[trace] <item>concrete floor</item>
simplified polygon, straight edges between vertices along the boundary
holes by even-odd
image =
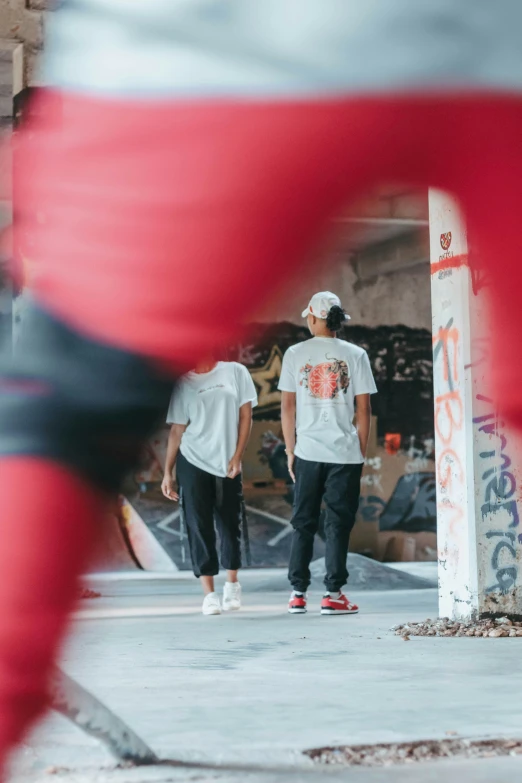
[[[398,780],[447,781],[497,781],[522,773],[522,760],[515,758],[447,762],[389,769],[315,769],[302,754],[304,749],[326,745],[444,737],[450,731],[468,737],[522,735],[522,639],[413,638],[406,643],[388,631],[393,624],[436,616],[437,602],[435,590],[352,593],[362,610],[359,616],[321,617],[317,612],[320,595],[311,596],[310,613],[301,617],[286,614],[287,592],[255,593],[256,573],[245,576],[244,610],[235,614],[203,618],[197,584],[188,578],[103,582],[103,598],[83,602],[62,661],[63,668],[96,694],[131,725],[163,757],[223,765],[250,765],[288,769],[278,772],[154,769],[114,770],[107,752],[62,718],[51,715],[28,740],[15,761],[14,780],[50,780],[46,768],[65,767],[58,780],[136,782],[140,781],[243,780],[266,783],[326,778],[375,783]]]

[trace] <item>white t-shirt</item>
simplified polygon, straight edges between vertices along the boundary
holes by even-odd
[[[359,464],[364,462],[356,428],[353,423],[355,410],[354,397],[361,394],[372,394],[377,392],[368,356],[364,349],[337,338],[316,337],[288,348],[285,354],[278,388],[283,391],[296,393],[296,457],[310,461],[341,464]]]
[[[236,450],[238,438],[239,410],[244,404],[251,402],[254,407],[257,403],[257,396],[255,387],[249,372],[243,365],[233,362],[218,362],[214,369],[207,373],[190,372],[181,379],[172,395],[167,417],[167,424],[188,425],[182,437],[180,448],[182,455],[193,465],[213,475],[220,477],[226,477],[229,462]]]

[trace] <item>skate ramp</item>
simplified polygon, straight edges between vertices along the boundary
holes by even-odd
[[[133,505],[126,498],[121,498],[118,508],[106,518],[102,537],[90,569],[91,573],[101,573],[138,570],[167,573],[177,572],[178,568],[151,532]]]
[[[359,554],[351,553],[348,556],[347,565],[349,573],[348,590],[353,591],[364,591],[426,589],[436,587],[433,581],[398,570]],[[285,572],[264,579],[260,578],[259,582],[253,589],[257,591],[270,590],[287,590],[290,586]],[[312,562],[310,569],[312,578],[311,583],[311,590],[320,591],[324,589],[325,561],[323,557]]]

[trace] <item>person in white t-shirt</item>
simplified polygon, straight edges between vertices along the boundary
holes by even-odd
[[[289,579],[293,589],[289,604],[289,613],[305,613],[307,606],[306,592],[310,583],[310,563],[313,554],[314,538],[318,530],[321,505],[325,503],[325,532],[326,590],[321,603],[321,614],[353,614],[359,610],[341,591],[348,577],[346,564],[349,540],[359,503],[361,475],[369,437],[371,416],[370,395],[377,392],[367,353],[361,348],[337,338],[337,333],[348,318],[335,294],[327,291],[315,294],[304,312],[312,338],[289,348],[284,355],[279,387],[282,392],[282,425],[290,474],[295,483],[294,503],[292,520],[293,534],[289,568]]]
[[[183,377],[173,392],[166,422],[171,424],[162,491],[168,499],[181,502],[186,521],[194,575],[200,578],[205,595],[202,610],[205,615],[220,614],[222,606],[214,587],[214,576],[219,573],[219,561],[216,544],[215,521],[219,530],[221,549],[221,563],[227,572],[223,596],[223,610],[238,610],[241,605],[241,588],[236,574],[241,565],[241,526],[243,510],[242,472],[242,458],[250,436],[252,421],[252,409],[257,403],[256,390],[248,370],[239,363],[207,361]],[[174,490],[173,473],[174,465],[181,494]]]

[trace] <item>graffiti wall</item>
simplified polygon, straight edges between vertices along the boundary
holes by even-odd
[[[433,391],[431,337],[428,330],[410,328],[403,326],[382,326],[375,328],[360,326],[351,326],[345,330],[343,337],[365,348],[369,354],[379,393],[372,401],[373,410],[378,419],[378,435],[382,438],[388,433],[400,433],[402,446],[413,436],[420,439],[433,437]],[[231,348],[231,357],[247,366],[250,370],[259,392],[259,406],[256,410],[256,418],[271,419],[279,417],[280,398],[277,388],[283,354],[289,346],[311,337],[306,327],[287,322],[269,325],[260,324],[249,327],[249,341]]]
[[[362,483],[362,494],[357,523],[352,536],[352,549],[382,560],[436,560],[436,511],[434,469],[432,338],[428,330],[400,326],[375,328],[354,326],[345,330],[344,338],[359,344],[368,351],[379,393],[372,398],[373,420],[371,440]],[[230,348],[226,359],[239,361],[248,367],[257,389],[259,404],[255,410],[252,435],[244,460],[245,492],[249,517],[253,559],[256,565],[287,565],[290,541],[290,521],[293,498],[293,485],[287,472],[280,420],[281,395],[277,389],[284,352],[290,345],[309,338],[308,329],[288,322],[273,324],[255,324],[248,328],[249,339]],[[157,535],[165,542],[166,535],[177,553],[179,567],[189,567],[186,549],[175,511],[156,499],[153,513],[147,512],[147,502],[143,495],[139,512],[157,528]],[[165,457],[168,429],[164,428],[150,443],[137,480],[144,490],[161,479]],[[318,557],[323,553],[318,539]]]

